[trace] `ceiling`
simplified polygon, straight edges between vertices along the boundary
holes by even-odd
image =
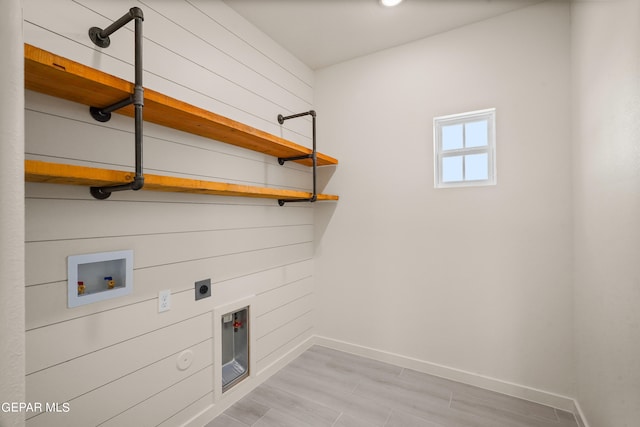
[[[293,54],[310,68],[317,69],[450,30],[540,2],[540,0],[405,0],[398,6],[391,8],[381,6],[378,0],[223,0],[226,4]]]

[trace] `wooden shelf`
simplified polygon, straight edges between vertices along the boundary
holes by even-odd
[[[144,97],[144,120],[150,122],[220,141],[277,157],[292,157],[310,154],[310,149],[219,115],[145,88]],[[133,93],[133,84],[122,79],[56,55],[25,43],[25,88],[89,106],[104,107],[126,98]],[[321,153],[317,153],[317,166],[338,164],[337,159]],[[115,112],[130,116],[135,114],[131,105]],[[297,160],[297,162],[311,167],[311,159]]]
[[[309,192],[234,184],[150,174],[145,174],[144,191],[178,192],[215,195],[278,199],[304,199],[312,196]],[[133,178],[133,172],[129,172],[89,167],[62,164],[31,160],[25,160],[25,180],[31,182],[89,186],[101,186],[122,184],[130,182]],[[317,200],[339,200],[337,195],[318,194]]]

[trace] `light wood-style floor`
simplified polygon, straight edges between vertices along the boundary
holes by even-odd
[[[578,427],[573,414],[553,408],[388,364],[319,346],[314,346],[211,422],[205,427],[296,427],[319,426],[344,427],[441,427],[445,426],[466,427]]]

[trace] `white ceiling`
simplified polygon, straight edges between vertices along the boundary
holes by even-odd
[[[404,0],[399,6],[388,8],[381,6],[378,0],[222,0],[229,6],[293,54],[312,69],[321,68],[360,56],[420,39],[537,3],[542,0]]]

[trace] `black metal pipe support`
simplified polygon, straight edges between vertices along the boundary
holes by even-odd
[[[302,199],[279,199],[277,203],[281,206],[288,202],[314,202],[317,200],[316,179],[317,160],[316,141],[316,113],[313,109],[309,111],[288,116],[278,115],[278,123],[283,124],[285,120],[311,115],[312,119],[312,153],[304,155],[285,158],[278,158],[278,163],[283,166],[286,161],[292,161],[305,159],[309,158],[312,159],[312,166],[313,188],[311,197]]]
[[[135,70],[134,93],[125,99],[104,108],[90,107],[91,114],[97,121],[106,122],[111,118],[111,112],[132,104],[134,105],[135,145],[135,175],[132,182],[125,184],[90,188],[91,194],[98,199],[107,199],[113,191],[138,190],[143,187],[144,181],[142,161],[143,149],[143,120],[144,90],[142,82],[143,71],[142,66],[142,23],[144,17],[141,9],[134,7],[125,15],[103,30],[93,26],[89,31],[90,39],[100,47],[106,47],[110,45],[109,35],[121,28],[131,20],[135,20],[134,36],[135,40]]]
[[[104,29],[97,27],[91,27],[89,30],[89,36],[96,45],[103,48],[109,47],[110,43],[110,39],[109,36],[132,20],[137,19],[143,20],[144,18],[142,10],[138,7],[134,7],[129,10],[129,12]]]

